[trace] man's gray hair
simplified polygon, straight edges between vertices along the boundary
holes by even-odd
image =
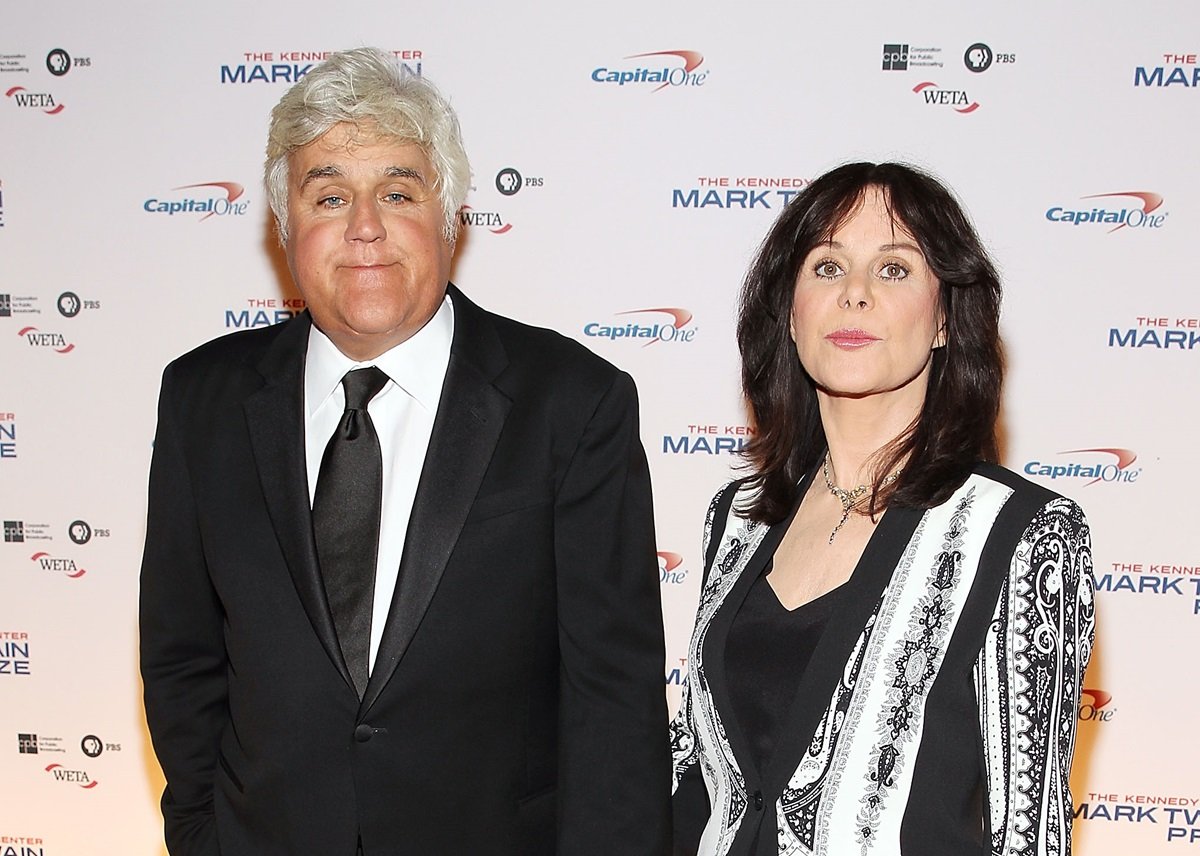
[[[357,126],[365,135],[420,146],[437,174],[434,186],[440,200],[444,217],[444,237],[452,247],[458,234],[458,213],[466,197],[470,179],[470,165],[462,143],[459,122],[452,108],[432,84],[418,76],[404,73],[390,55],[375,48],[358,48],[333,54],[288,89],[272,111],[268,136],[265,183],[281,240],[286,243],[288,231],[288,160],[290,153],[317,140],[340,122]]]

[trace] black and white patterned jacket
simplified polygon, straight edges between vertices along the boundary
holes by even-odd
[[[767,853],[784,855],[1043,856],[1069,853],[1072,809],[1069,781],[1082,676],[1094,639],[1094,587],[1089,530],[1079,505],[997,466],[981,464],[948,501],[928,511],[893,508],[881,518],[798,686],[772,758],[763,770],[756,769],[729,702],[724,659],[725,641],[735,613],[777,547],[791,519],[771,527],[717,512],[724,491],[712,500],[705,526],[705,555],[710,557],[690,647],[686,687],[672,730],[676,803],[704,788],[709,809],[697,852],[703,856],[736,856]],[[728,487],[744,500],[747,488],[737,481]]]

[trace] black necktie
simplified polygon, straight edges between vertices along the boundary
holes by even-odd
[[[342,379],[346,409],[324,452],[318,477],[312,512],[318,558],[342,653],[361,699],[364,694],[368,676],[371,618],[382,500],[382,459],[378,437],[366,406],[390,378],[376,366],[349,371]]]

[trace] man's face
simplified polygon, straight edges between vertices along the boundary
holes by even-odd
[[[412,336],[431,318],[442,301],[448,283],[452,251],[443,234],[444,215],[434,185],[437,176],[421,148],[381,138],[344,122],[290,156],[286,255],[293,278],[318,327],[346,355],[358,361],[371,359]]]

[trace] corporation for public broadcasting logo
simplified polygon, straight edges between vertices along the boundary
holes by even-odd
[[[654,93],[667,88],[696,87],[706,85],[709,69],[699,70],[705,61],[702,53],[690,50],[669,50],[634,54],[623,58],[622,65],[631,67],[611,68],[604,65],[593,69],[590,76],[592,81],[602,84],[614,84],[619,87],[629,86],[636,87],[650,85]]]
[[[6,292],[0,294],[0,318],[7,318],[22,315],[42,315],[41,310],[38,306],[38,296],[17,294]]]
[[[902,72],[920,68],[926,69],[933,68],[943,68],[942,47],[910,47],[909,43],[893,42],[895,43],[884,43],[882,47],[882,71]]]
[[[1143,467],[1131,467],[1138,457],[1135,451],[1122,448],[1090,448],[1058,452],[1059,457],[1072,456],[1056,462],[1028,461],[1022,469],[1026,475],[1047,479],[1054,481],[1059,479],[1084,480],[1083,488],[1098,482],[1128,484],[1135,482],[1143,472]]]
[[[1163,226],[1169,213],[1161,211],[1164,201],[1163,195],[1150,191],[1124,191],[1081,196],[1080,200],[1107,200],[1103,202],[1053,206],[1046,210],[1045,217],[1050,222],[1070,224],[1076,226],[1112,226],[1107,231],[1111,234],[1127,227],[1138,229],[1157,229]]]
[[[196,192],[184,194],[182,198],[163,200],[153,196],[143,202],[143,209],[146,213],[171,215],[200,213],[199,222],[214,216],[238,216],[245,215],[250,201],[242,199],[245,190],[241,184],[233,182],[204,182],[172,188],[171,192],[190,191]]]
[[[662,307],[631,310],[615,313],[619,316],[644,316],[638,320],[627,322],[590,322],[584,325],[582,332],[586,337],[615,340],[622,339],[642,340],[644,348],[661,342],[674,343],[691,343],[694,339],[698,328],[690,326],[694,316],[689,310],[676,307]],[[666,316],[671,320],[663,321],[662,315]]]
[[[67,750],[61,737],[54,736],[40,735],[36,733],[17,733],[18,754],[28,754],[32,755],[47,754],[66,754]],[[0,856],[4,853],[0,851]]]

